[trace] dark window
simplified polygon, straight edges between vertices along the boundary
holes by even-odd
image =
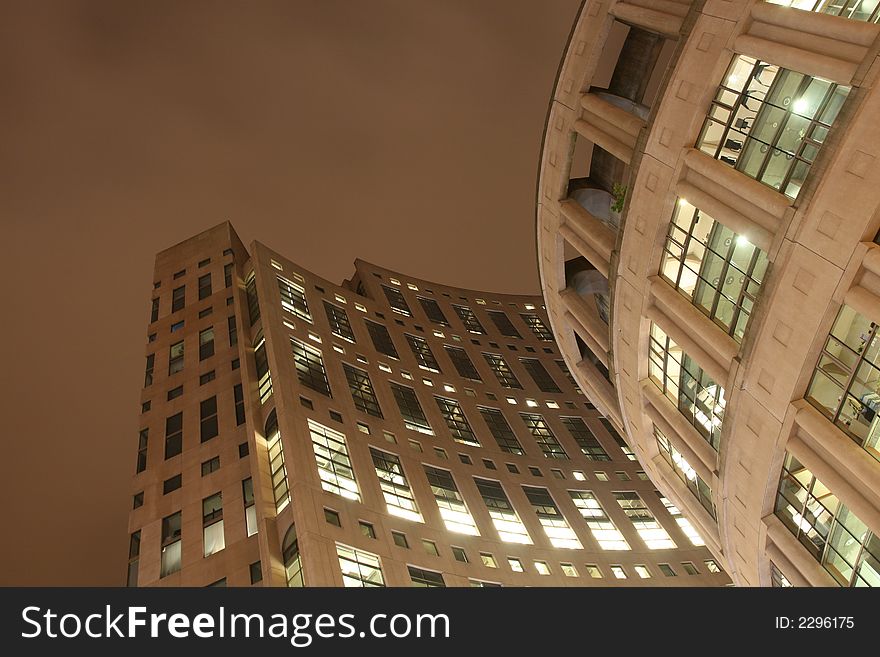
[[[246,292],[249,315],[249,321],[251,326],[254,326],[260,318],[260,311],[256,288],[255,274],[251,271],[246,283]]]
[[[182,484],[182,474],[178,474],[166,480],[163,483],[163,495],[167,494],[171,492],[180,488]]]
[[[320,351],[292,337],[291,342],[298,378],[301,384],[331,398],[331,392],[324,365],[322,355]]]
[[[502,356],[495,354],[483,353],[484,358],[495,374],[500,384],[504,387],[512,389],[522,389],[522,386],[511,370]]]
[[[247,442],[239,444],[238,450],[240,459],[249,455],[249,446]]]
[[[144,500],[144,492],[142,491],[133,495],[133,503],[132,508],[135,509],[143,506]]]
[[[465,350],[461,348],[448,345],[444,345],[444,348],[452,362],[458,373],[461,377],[478,381],[482,381],[479,373]]]
[[[232,287],[234,263],[227,263],[224,267],[224,283],[226,288]]]
[[[559,368],[564,374],[570,383],[577,389],[578,385],[567,366],[563,360],[555,360],[555,361]]]
[[[411,312],[408,306],[405,298],[403,294],[400,290],[383,285],[381,286],[393,311],[406,316],[411,316]]]
[[[325,521],[329,524],[339,527],[341,527],[341,520],[338,512],[327,508],[324,508]]]
[[[430,321],[441,324],[445,326],[449,326],[449,324],[439,305],[436,300],[422,297],[417,297],[417,298],[425,313],[425,314]]]
[[[588,459],[598,461],[610,461],[610,458],[598,440],[588,427],[582,418],[578,417],[562,417],[561,420],[577,443],[585,457]]]
[[[200,311],[198,315],[199,319],[206,317],[212,314],[213,312],[213,307],[208,307]]]
[[[165,439],[165,459],[167,459],[180,454],[182,450],[183,426],[183,414],[181,412],[166,418]]]
[[[478,407],[481,414],[489,429],[502,451],[519,455],[524,455],[524,451],[516,436],[507,421],[503,414],[500,410],[486,407]]]
[[[146,361],[145,378],[144,387],[150,386],[153,382],[153,375],[155,359],[155,354],[150,354],[146,357]]]
[[[560,393],[561,390],[539,360],[534,358],[521,358],[520,362],[532,378],[542,392],[553,393]]]
[[[245,411],[243,393],[243,389],[241,384],[236,384],[233,389],[234,391],[234,401],[236,421],[237,427],[245,423]]]
[[[367,522],[363,521],[359,521],[359,527],[362,534],[368,538],[375,539],[376,535],[375,530],[373,525]]]
[[[183,392],[183,385],[174,388],[168,391],[167,396],[167,401],[169,401],[181,396],[182,396]]]
[[[199,332],[199,356],[200,362],[214,355],[214,331],[213,327],[210,327]]]
[[[151,304],[151,310],[150,323],[154,322],[158,320],[159,310],[159,297],[152,299]]]
[[[367,372],[347,364],[343,363],[343,367],[348,383],[355,407],[359,410],[375,417],[382,418],[383,416],[369,376]]]
[[[249,565],[250,581],[252,585],[258,583],[262,581],[262,575],[261,562],[257,561]]]
[[[400,532],[394,531],[391,532],[393,541],[397,546],[405,549],[409,549],[408,541],[406,535]]]
[[[334,305],[324,301],[324,307],[331,330],[331,333],[350,342],[355,343],[355,337],[345,310]]]
[[[513,337],[520,338],[521,336],[516,329],[504,311],[488,310],[487,313],[501,334],[506,337]]]
[[[465,328],[468,332],[478,334],[485,334],[485,330],[471,309],[464,306],[453,305],[454,308]]]
[[[200,402],[200,436],[201,442],[205,442],[218,435],[218,423],[216,395]]]
[[[186,270],[184,269],[173,274],[173,279],[176,280],[182,277],[186,274]]]
[[[445,583],[443,579],[442,574],[437,572],[426,570],[412,566],[408,566],[408,570],[413,586],[420,587],[445,587]]]
[[[138,578],[139,554],[140,549],[141,533],[139,530],[131,534],[130,539],[129,560],[127,582],[127,587],[137,587]]]
[[[220,465],[220,456],[215,456],[201,464],[201,475],[205,476],[219,469]]]
[[[138,450],[136,470],[136,474],[145,470],[147,465],[147,457],[148,437],[149,429],[142,429],[139,433]]]
[[[202,300],[208,297],[212,294],[212,289],[211,274],[209,273],[198,278],[198,299]]]
[[[229,341],[229,345],[232,346],[237,345],[238,339],[236,318],[233,314],[233,316],[228,317],[227,322]]]
[[[520,315],[524,322],[538,339],[542,341],[553,341],[553,337],[552,333],[549,329],[537,315],[529,314],[520,314]]]
[[[415,391],[411,388],[392,382],[391,381],[390,386],[398,406],[406,427],[413,430],[433,435],[433,431],[428,421],[420,404]]]
[[[172,302],[171,311],[172,313],[180,310],[184,308],[185,304],[185,286],[180,286],[182,287],[175,288],[172,293]]]
[[[412,351],[420,368],[433,372],[440,373],[440,368],[431,350],[427,341],[423,338],[416,336],[406,334],[406,339],[409,344]]]
[[[399,356],[391,337],[387,329],[384,325],[373,322],[369,320],[365,320],[366,325],[375,349],[379,352],[398,360]]]

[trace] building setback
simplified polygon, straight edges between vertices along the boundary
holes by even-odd
[[[880,248],[877,237],[880,226],[880,93],[877,86],[880,7],[875,1],[785,0],[763,1],[603,0],[583,3],[559,72],[546,126],[537,199],[538,261],[550,323],[564,360],[582,389],[627,441],[655,484],[691,521],[738,586],[880,586],[880,368]]]
[[[148,586],[546,586],[723,585],[730,582],[689,521],[654,486],[614,427],[577,388],[554,342],[540,297],[490,294],[428,283],[357,260],[353,277],[339,286],[320,278],[255,241],[247,251],[227,222],[157,254],[130,520],[129,585]]]

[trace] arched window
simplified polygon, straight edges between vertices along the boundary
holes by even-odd
[[[282,546],[282,556],[284,563],[288,587],[303,587],[304,584],[301,559],[296,534],[295,527],[292,523],[286,534]]]
[[[269,457],[270,472],[276,509],[276,513],[280,513],[290,502],[290,497],[288,481],[284,458],[282,442],[275,409],[273,409],[266,420],[265,431],[264,435],[267,441]]]

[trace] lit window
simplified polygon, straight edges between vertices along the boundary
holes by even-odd
[[[179,511],[163,518],[162,523],[161,552],[160,577],[164,577],[180,570],[181,564],[181,512]]]
[[[496,376],[499,382],[503,387],[511,389],[522,389],[522,386],[513,373],[502,356],[495,354],[487,353],[483,353],[484,358]]]
[[[273,495],[275,503],[276,513],[280,513],[290,502],[289,487],[280,432],[278,425],[276,410],[272,409],[266,421],[264,436],[266,440],[269,459],[270,475],[273,487]]]
[[[569,495],[591,531],[593,537],[603,550],[630,550],[630,546],[605,511],[598,500],[592,492],[584,491],[569,490]]]
[[[880,566],[878,562],[877,536],[810,471],[792,455],[787,454],[783,466],[774,513],[809,552],[841,586],[868,587],[880,587]]]
[[[549,329],[537,315],[531,314],[520,314],[520,316],[533,333],[539,340],[551,342],[554,340],[552,333]],[[525,309],[531,309],[528,304]]]
[[[508,557],[508,562],[512,571],[521,573],[525,571],[524,570],[522,563],[518,558]]]
[[[405,298],[403,294],[400,290],[383,285],[382,288],[393,312],[409,317],[413,316],[412,315]]]
[[[479,532],[475,522],[466,505],[464,499],[458,490],[453,477],[449,471],[436,468],[428,465],[424,465],[425,472],[446,527],[449,531],[478,536]]]
[[[485,330],[471,309],[465,306],[453,305],[453,307],[468,332],[476,334],[485,334]]]
[[[569,563],[561,563],[560,567],[563,573],[567,577],[579,577],[578,573],[574,565]]]
[[[252,536],[258,532],[256,507],[253,489],[253,479],[249,477],[242,481],[243,504],[244,504],[246,523],[246,530],[247,536]]]
[[[543,561],[535,561],[534,563],[536,570],[539,575],[550,575],[550,569],[547,563]]]
[[[681,530],[688,538],[693,545],[702,547],[705,543],[688,519],[683,516],[678,508],[669,500],[658,491],[656,491],[666,509],[675,520]]]
[[[440,373],[440,368],[426,340],[421,337],[405,334],[406,339],[415,357],[417,363],[420,368],[436,373]]]
[[[488,553],[480,553],[481,561],[484,566],[491,568],[497,568],[497,563],[493,555]]]
[[[345,587],[384,587],[385,585],[380,563],[379,557],[368,552],[337,543],[336,550]]]
[[[649,376],[662,392],[676,405],[679,410],[713,448],[718,450],[726,401],[724,389],[709,377],[697,363],[692,359],[653,322],[651,328],[649,362]]]
[[[868,452],[873,458],[880,460],[880,432],[875,429],[877,416],[876,412],[880,407],[880,396],[877,392],[880,370],[877,354],[880,347],[880,338],[877,334],[877,324],[847,305],[842,305],[826,341],[805,396],[807,400],[855,442]]]
[[[281,300],[281,305],[284,310],[293,314],[307,321],[311,322],[311,316],[303,287],[285,278],[278,276],[277,279]]]
[[[849,87],[787,69],[743,55],[735,55],[726,73],[711,106],[696,146],[710,156],[728,164],[744,174],[787,195],[796,198],[819,151],[849,92]]]
[[[637,575],[642,579],[646,579],[651,578],[651,574],[647,567],[643,565],[635,565],[634,569]]]
[[[323,489],[330,492],[338,494],[346,498],[360,501],[360,496],[344,435],[341,433],[308,419],[313,448]]]
[[[619,565],[611,565],[610,567],[613,574],[615,578],[620,579],[627,579],[626,573],[623,567]]]
[[[501,540],[505,542],[528,544],[532,544],[532,540],[514,508],[510,502],[500,482],[491,480],[474,477],[475,482],[486,506],[495,528]]]
[[[203,499],[203,524],[204,556],[207,557],[224,549],[225,545],[222,500],[222,496],[220,492]]]
[[[575,533],[571,528],[563,515],[559,510],[548,490],[544,488],[529,486],[522,486],[524,491],[553,547],[571,549],[582,549],[582,546]]]
[[[620,506],[631,521],[642,539],[649,549],[669,549],[677,547],[666,531],[655,518],[637,492],[631,491],[615,492],[614,496]]]
[[[567,454],[559,443],[549,426],[541,415],[525,413],[520,413],[521,417],[539,446],[545,458],[560,459],[568,460],[569,458]]]
[[[451,399],[435,396],[435,400],[441,413],[445,420],[453,439],[457,442],[468,445],[479,447],[480,443],[470,426],[464,413],[457,401]]]
[[[679,199],[671,221],[659,273],[674,287],[685,295],[694,305],[739,342],[742,340],[769,262],[766,254],[750,242],[746,235],[738,235],[683,199]]]
[[[561,417],[560,419],[575,440],[584,455],[590,460],[603,461],[610,461],[610,458],[598,440],[581,417]]]
[[[587,572],[591,578],[598,579],[603,578],[602,572],[597,565],[593,564],[587,564],[585,567]]]
[[[655,424],[653,430],[660,452],[686,486],[713,518],[717,518],[711,488],[696,473],[686,460]]]
[[[388,511],[393,515],[417,522],[424,522],[408,482],[399,456],[370,447],[370,453]]]

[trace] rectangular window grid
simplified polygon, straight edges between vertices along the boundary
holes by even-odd
[[[323,490],[338,494],[348,499],[360,501],[360,495],[349,455],[345,438],[343,434],[309,419],[307,419],[315,455]]]
[[[696,146],[705,153],[728,164],[744,174],[793,198],[797,197],[812,164],[849,92],[849,87],[787,69],[743,55],[735,55],[711,106]]]
[[[724,389],[713,381],[685,352],[653,322],[650,335],[649,375],[652,380],[714,449],[718,450],[726,401]]]

